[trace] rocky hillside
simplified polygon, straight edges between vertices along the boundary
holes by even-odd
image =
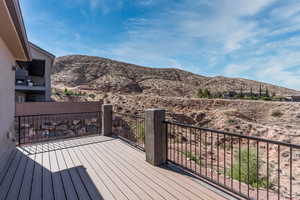
[[[98,57],[75,55],[56,58],[54,65],[52,76],[52,81],[55,87],[66,87],[91,89],[104,92],[133,93],[153,94],[163,96],[191,97],[194,96],[199,88],[207,88],[214,92],[217,91],[239,91],[241,87],[246,91],[251,89],[252,87],[254,92],[258,92],[261,83],[264,88],[268,87],[270,92],[274,92],[278,95],[290,95],[298,93],[297,91],[265,83],[244,79],[237,78],[215,77],[206,77],[181,70],[172,68],[149,68]]]

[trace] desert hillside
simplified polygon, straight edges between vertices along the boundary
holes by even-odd
[[[149,68],[98,57],[75,55],[56,58],[54,65],[52,76],[52,81],[54,86],[67,87],[72,87],[93,89],[104,92],[118,92],[124,94],[129,93],[148,94],[152,95],[186,97],[194,97],[199,89],[207,88],[214,92],[239,91],[242,87],[244,91],[249,91],[251,87],[254,92],[258,92],[260,85],[264,88],[268,88],[271,94],[274,92],[278,95],[290,95],[300,93],[294,90],[256,81],[238,78],[228,78],[220,76],[214,77],[206,77],[177,69],[169,68]]]
[[[261,84],[270,90],[282,95],[297,93],[297,91],[272,85],[244,79],[234,79],[222,77],[217,77],[211,78],[198,75],[176,69],[169,69],[147,68],[102,58],[85,56],[66,56],[58,58],[55,62],[53,73],[53,98],[57,101],[92,101],[103,99],[107,103],[113,104],[115,111],[124,112],[133,114],[137,113],[141,113],[148,108],[159,107],[168,110],[170,119],[184,123],[197,125],[227,131],[295,143],[300,143],[299,139],[300,131],[300,103],[284,102],[275,102],[236,100],[212,99],[203,99],[193,98],[197,92],[198,88],[210,88],[214,90],[237,89],[241,87],[252,87],[254,91]]]

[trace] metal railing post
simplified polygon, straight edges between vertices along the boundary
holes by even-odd
[[[155,166],[159,166],[165,164],[167,160],[167,146],[166,148],[167,143],[166,138],[167,140],[164,120],[165,122],[165,110],[159,109],[150,109],[145,111],[145,141],[146,161],[149,163]]]
[[[18,116],[18,145],[22,144],[21,143],[21,118],[22,117]]]

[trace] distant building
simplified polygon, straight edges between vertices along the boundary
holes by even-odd
[[[294,102],[300,102],[300,95],[296,95],[298,96],[291,96],[291,100]]]
[[[55,57],[54,55],[29,42],[28,41],[30,53],[32,58],[30,61],[17,61],[17,67],[15,75],[15,96],[16,102],[36,102],[51,101],[51,70]]]
[[[230,99],[235,97],[238,93],[234,91],[227,91],[229,92],[225,92],[223,95],[225,99]]]

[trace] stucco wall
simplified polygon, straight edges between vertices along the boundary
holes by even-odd
[[[15,103],[15,73],[12,69],[12,67],[15,63],[14,58],[1,38],[0,39],[0,159],[4,153],[11,150],[15,146],[13,141],[14,137],[14,125]]]
[[[45,60],[45,78],[46,94],[46,98],[45,96],[46,101],[50,101],[51,97],[51,69],[53,62],[53,61],[50,57],[46,55],[42,52],[34,47],[33,48],[30,44],[30,51],[33,59]]]

